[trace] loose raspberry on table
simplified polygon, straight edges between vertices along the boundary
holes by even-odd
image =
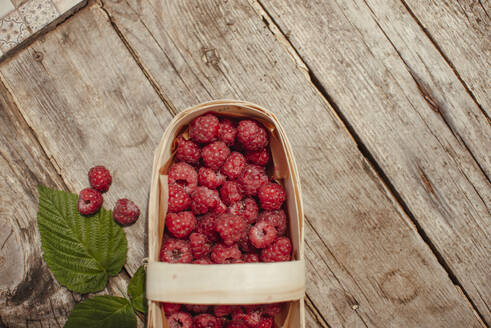
[[[233,180],[237,178],[245,167],[246,165],[246,161],[245,156],[238,152],[232,152],[227,158],[221,168],[221,172],[225,175],[226,175],[228,179]]]
[[[256,165],[250,165],[246,166],[239,177],[237,181],[241,184],[245,196],[255,196],[257,193],[260,187],[268,182],[268,178],[263,167]]]
[[[261,207],[265,210],[279,210],[286,198],[286,194],[282,186],[278,185],[280,184],[270,182],[261,186],[258,191],[258,196]]]
[[[229,315],[235,310],[236,306],[232,305],[216,305],[213,307],[213,311],[216,317],[224,317]]]
[[[268,143],[268,135],[265,129],[262,125],[255,121],[251,120],[243,120],[239,122],[237,129],[238,130],[237,137],[238,141],[241,143],[245,150],[255,151],[266,147]]]
[[[194,264],[205,264],[205,265],[209,264],[213,264],[213,263],[210,258],[206,257],[202,257],[204,258],[197,259],[192,262]]]
[[[195,188],[194,193],[191,193],[191,208],[193,212],[198,215],[201,214],[205,214],[216,207],[218,203],[219,199],[218,193],[216,190],[212,190],[203,186]]]
[[[103,201],[103,197],[97,190],[90,188],[86,188],[81,190],[79,194],[78,201],[78,211],[83,215],[91,215],[97,212],[101,208]]]
[[[189,133],[192,140],[198,143],[208,143],[217,140],[219,129],[219,120],[215,115],[211,114],[207,114],[198,117],[193,120],[189,127]]]
[[[263,149],[255,151],[247,151],[245,152],[245,156],[248,162],[254,164],[262,166],[266,166],[268,164],[270,157],[269,152],[267,148],[263,148]]]
[[[113,219],[120,224],[124,225],[128,225],[132,224],[138,220],[140,214],[140,210],[138,207],[133,201],[124,198],[117,201],[113,210]]]
[[[229,246],[237,242],[241,237],[244,231],[248,228],[244,220],[238,216],[231,214],[226,213],[219,216],[217,220],[216,229],[220,236],[223,240],[224,244]]]
[[[191,199],[182,186],[174,184],[169,185],[168,209],[169,212],[180,212],[185,210],[189,207],[191,203]]]
[[[211,250],[211,245],[208,240],[208,239],[205,235],[201,233],[195,232],[196,233],[192,233],[189,237],[189,242],[193,255],[194,258],[197,259],[201,258],[205,256],[210,255],[209,254]]]
[[[193,320],[191,315],[185,312],[179,311],[169,316],[167,321],[168,323],[169,328],[192,328],[193,326]]]
[[[209,188],[210,189],[216,189],[225,182],[225,176],[220,173],[213,170],[209,168],[204,167],[200,167],[198,173],[198,182],[200,186],[204,186]]]
[[[168,317],[169,316],[179,311],[181,307],[181,305],[176,303],[160,303],[162,309],[165,313]]]
[[[220,121],[219,128],[219,136],[218,134],[219,140],[220,140],[224,142],[229,146],[233,145],[235,143],[235,139],[237,134],[237,130],[236,125],[232,120],[228,119],[223,119]]]
[[[89,182],[92,188],[102,193],[107,192],[112,182],[112,177],[108,169],[103,166],[95,166],[90,169],[88,173]]]
[[[260,259],[258,254],[256,253],[246,253],[248,254],[244,254],[243,259],[245,263],[255,263],[260,262]]]
[[[209,308],[209,305],[197,304],[184,304],[185,309],[191,312],[198,314],[207,312]]]
[[[217,215],[213,213],[209,213],[205,215],[198,218],[197,232],[198,232],[205,235],[211,242],[214,242],[218,240],[219,236],[216,230],[216,227]]]
[[[214,170],[218,170],[224,163],[227,158],[230,154],[230,150],[224,142],[220,141],[216,141],[202,148],[202,159],[205,166],[210,168]]]
[[[263,221],[269,223],[275,227],[278,236],[282,236],[286,234],[287,230],[287,220],[285,212],[281,209],[280,210],[268,211],[264,211],[260,213],[257,220],[258,222]]]
[[[281,312],[281,308],[283,303],[273,303],[269,304],[265,304],[262,306],[262,310],[263,314],[273,317],[274,317]]]
[[[196,143],[191,140],[186,140],[184,137],[180,136],[177,139],[177,147],[175,157],[178,161],[182,161],[191,164],[197,164],[200,158],[201,154],[201,149]]]
[[[261,254],[261,260],[264,262],[275,262],[290,261],[291,259],[292,245],[290,239],[286,237],[280,237],[266,248],[262,249]]]
[[[169,184],[177,184],[183,187],[187,193],[191,193],[197,186],[198,182],[198,175],[194,167],[184,162],[179,162],[173,164],[168,171],[168,178]]]
[[[249,239],[249,232],[251,227],[252,226],[248,225],[245,230],[240,239],[238,242],[239,247],[242,251],[247,253],[256,252],[257,250],[252,244]]]
[[[201,314],[199,315],[194,317],[193,321],[194,323],[194,328],[220,328],[221,324],[218,319],[214,316],[209,314]]]
[[[232,203],[228,209],[229,213],[240,216],[249,224],[256,222],[258,215],[258,210],[259,212],[258,206],[256,202],[253,198],[246,198],[246,199]]]
[[[231,246],[227,246],[223,244],[217,244],[213,247],[211,255],[211,259],[214,263],[221,264],[228,263],[232,263],[233,260],[237,260],[241,259],[242,254],[238,248],[237,244],[235,244]]]
[[[164,262],[175,263],[189,263],[193,260],[191,249],[188,242],[184,240],[176,239],[168,239],[163,245],[160,252],[160,261]]]
[[[273,317],[263,316],[259,322],[255,327],[256,328],[271,328],[273,327],[273,323],[274,321]]]
[[[165,224],[169,232],[174,236],[178,238],[184,238],[188,236],[195,228],[197,223],[194,214],[190,211],[185,211],[177,213],[167,213]]]
[[[264,248],[272,244],[275,239],[277,235],[276,229],[270,224],[264,221],[260,221],[253,226],[249,231],[249,239],[254,247],[259,248]]]
[[[220,196],[222,200],[226,205],[230,205],[241,200],[243,197],[242,188],[240,184],[234,181],[226,181],[222,186],[220,190]]]

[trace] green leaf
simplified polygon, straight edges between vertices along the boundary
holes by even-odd
[[[52,189],[39,185],[39,202],[37,218],[42,243],[43,257],[59,283],[73,291],[81,293],[96,292],[104,289],[109,277],[118,274],[126,260],[127,244],[125,234],[121,227],[115,223],[112,217],[112,212],[102,208],[98,213],[88,217],[83,216],[78,212],[77,205],[78,196],[67,192]]]
[[[147,309],[147,302],[145,296],[145,269],[142,265],[136,272],[133,277],[132,277],[128,286],[128,293],[130,300],[132,304],[135,309],[141,312],[146,313]]]
[[[124,298],[111,296],[96,296],[76,305],[66,323],[64,327],[69,328],[133,328],[137,326],[136,316],[128,300]]]

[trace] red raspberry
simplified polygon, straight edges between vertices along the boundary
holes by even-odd
[[[229,178],[227,179],[233,180],[237,178],[245,167],[246,165],[246,161],[245,156],[238,152],[232,152],[227,158],[221,168],[221,172]]]
[[[113,219],[117,222],[123,225],[127,225],[132,224],[138,219],[140,214],[140,210],[136,204],[132,201],[124,198],[117,201],[113,211]]]
[[[213,309],[213,311],[216,317],[222,317],[230,315],[235,309],[236,307],[232,305],[215,305]]]
[[[243,196],[242,195],[242,188],[237,182],[233,181],[226,181],[222,186],[220,190],[220,196],[223,201],[226,205],[230,205],[241,200]]]
[[[180,311],[169,316],[167,321],[169,328],[192,328],[193,326],[193,321],[192,316],[188,313]]]
[[[261,254],[261,260],[264,262],[275,262],[290,261],[291,259],[292,245],[290,239],[286,237],[280,237],[266,248],[262,249]]]
[[[232,321],[231,321],[227,324],[226,328],[247,328],[247,326],[244,322],[235,320]]]
[[[176,303],[160,303],[162,309],[165,313],[168,317],[169,316],[179,311],[181,307],[181,305]]]
[[[221,199],[218,199],[217,206],[214,208],[212,212],[218,215],[222,214],[226,212],[228,208],[227,207],[222,201]]]
[[[95,166],[90,169],[88,173],[89,182],[92,188],[102,193],[106,192],[109,188],[112,182],[112,177],[109,171],[103,166]]]
[[[245,154],[246,157],[248,162],[254,164],[262,166],[266,166],[268,164],[270,157],[269,152],[267,148],[263,148],[263,149],[256,151],[246,151]]]
[[[219,140],[220,140],[224,142],[229,146],[233,145],[235,143],[235,139],[237,134],[237,129],[235,123],[231,120],[227,119],[223,119],[220,121],[219,130],[219,136],[218,134]]]
[[[80,193],[78,199],[78,211],[83,215],[90,215],[95,213],[101,208],[103,200],[102,196],[97,190],[89,188],[84,188]]]
[[[247,165],[242,172],[237,181],[241,184],[245,195],[248,196],[256,196],[257,192],[260,187],[268,182],[268,178],[263,167],[255,165]]]
[[[244,254],[243,259],[245,263],[255,263],[260,262],[260,259],[258,254],[256,253],[246,253],[248,254]]]
[[[184,240],[174,239],[168,239],[163,245],[160,252],[160,261],[164,262],[175,263],[190,263],[192,260],[192,254],[191,249],[188,242]]]
[[[215,115],[207,114],[202,116],[195,118],[192,122],[189,127],[189,133],[192,140],[198,143],[208,143],[216,140],[218,136],[219,128],[219,120]]]
[[[215,316],[208,314],[201,314],[199,315],[194,317],[194,321],[193,319],[194,324],[193,328],[217,328],[221,327],[221,325],[217,318]]]
[[[244,220],[238,216],[230,214],[223,214],[217,218],[216,230],[219,234],[223,240],[225,245],[231,245],[237,242],[241,237],[244,232],[247,228],[247,226]]]
[[[169,185],[168,209],[169,212],[180,212],[185,210],[189,207],[191,203],[191,199],[182,186],[174,184]]]
[[[225,176],[220,173],[221,172],[216,172],[213,170],[209,168],[201,167],[198,172],[198,181],[199,185],[208,187],[210,189],[216,189],[225,182]]]
[[[192,262],[194,264],[202,264],[206,265],[209,264],[213,264],[213,262],[209,259],[211,258],[206,257],[202,257],[204,258],[197,259]]]
[[[245,316],[244,319],[245,322],[248,327],[255,328],[260,323],[261,319],[261,311],[257,310],[252,310],[254,311],[248,311]]]
[[[255,327],[256,328],[271,328],[273,327],[273,323],[274,321],[273,317],[271,317],[263,316],[259,322]]]
[[[238,141],[241,143],[245,150],[255,151],[266,147],[268,143],[268,135],[264,127],[255,121],[249,120],[243,120],[239,122],[237,130],[238,130],[237,137]]]
[[[283,303],[272,303],[270,304],[264,304],[262,307],[263,314],[273,317],[280,313],[281,312],[281,308]]]
[[[217,190],[212,190],[203,186],[199,186],[201,187],[197,187],[191,195],[192,200],[191,203],[191,208],[194,213],[198,215],[200,214],[204,214],[215,208],[217,206],[219,198]]]
[[[197,259],[201,258],[208,255],[210,253],[211,249],[211,245],[208,241],[208,239],[204,234],[198,233],[194,232],[196,233],[192,233],[189,237],[189,242],[194,258]]]
[[[249,230],[249,239],[254,247],[259,248],[264,248],[270,245],[275,239],[277,235],[276,229],[270,224],[264,221],[259,222]]]
[[[258,206],[256,202],[253,198],[246,198],[246,199],[233,203],[228,209],[229,213],[240,216],[249,224],[256,222],[258,214]]]
[[[210,168],[214,170],[218,170],[222,166],[229,155],[230,154],[230,150],[224,142],[220,141],[216,141],[202,148],[202,159],[205,166]]]
[[[216,231],[216,227],[217,215],[213,213],[209,213],[199,218],[198,222],[197,231],[198,232],[205,235],[211,242],[213,242],[217,241],[219,237],[217,232]]]
[[[185,304],[184,307],[189,311],[198,314],[207,312],[209,308],[209,305],[195,304]]]
[[[252,252],[256,252],[257,250],[252,244],[249,239],[249,233],[251,226],[247,226],[246,230],[244,232],[241,237],[241,238],[238,243],[241,250],[244,252],[248,253]]]
[[[280,184],[270,182],[270,183],[265,184],[259,188],[258,192],[258,196],[260,203],[261,207],[265,210],[279,210],[286,198],[286,194],[282,186],[278,185]]]
[[[175,157],[178,161],[186,162],[192,164],[197,164],[200,158],[200,152],[201,152],[200,148],[196,143],[191,140],[187,140],[180,135],[177,139],[177,147]]]
[[[214,263],[221,264],[228,263],[232,263],[233,260],[237,260],[241,259],[241,255],[242,255],[239,249],[238,248],[237,244],[235,244],[231,246],[227,246],[223,244],[218,244],[213,247],[211,255],[211,259]]]
[[[263,221],[269,223],[275,227],[278,236],[282,236],[286,234],[287,228],[287,221],[285,212],[281,209],[280,210],[270,211],[265,211],[259,214],[258,221],[258,222]]]
[[[173,235],[178,238],[185,238],[195,229],[196,225],[196,219],[191,211],[183,211],[185,212],[173,213],[167,213],[165,224],[169,232]]]
[[[169,184],[177,184],[183,187],[187,193],[191,193],[196,187],[198,182],[198,176],[195,168],[188,164],[184,162],[180,162],[172,164],[168,171],[168,178]]]

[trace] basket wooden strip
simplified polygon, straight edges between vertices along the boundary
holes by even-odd
[[[278,316],[275,327],[290,328],[301,328],[305,327],[304,316],[304,302],[303,298],[305,279],[304,269],[303,220],[303,209],[298,171],[291,147],[281,126],[273,114],[259,106],[244,101],[226,100],[217,100],[187,109],[177,115],[166,130],[155,152],[149,206],[149,261],[147,269],[147,296],[149,300],[149,309],[148,326],[154,328],[167,327],[166,320],[161,311],[157,301],[165,301],[181,303],[224,304],[244,304],[276,302],[282,300],[292,300],[286,312]],[[286,207],[289,217],[290,236],[292,240],[294,257],[296,261],[275,263],[206,265],[172,264],[158,262],[159,252],[161,246],[167,208],[167,170],[173,159],[173,144],[176,136],[184,131],[186,126],[196,117],[207,112],[214,112],[224,116],[253,118],[263,123],[271,132],[270,144],[274,167],[273,178],[284,185],[287,195]],[[265,280],[257,280],[262,275]]]

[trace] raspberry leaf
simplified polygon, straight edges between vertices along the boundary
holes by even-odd
[[[76,305],[66,323],[64,327],[67,328],[85,328],[89,327],[94,328],[135,328],[137,325],[136,316],[129,301],[120,297],[109,296],[97,296],[88,299]]]
[[[128,295],[130,299],[131,303],[136,310],[141,312],[146,313],[147,309],[147,301],[145,297],[145,269],[142,265],[136,272],[133,277],[132,277],[128,286]]]
[[[63,191],[55,190],[39,185],[39,201],[37,219],[42,243],[43,257],[59,283],[65,286],[70,290],[81,293],[96,292],[104,289],[109,277],[118,274],[126,260],[127,242],[123,229],[113,221],[112,212],[103,209],[91,216],[82,216],[77,209],[77,195]]]

